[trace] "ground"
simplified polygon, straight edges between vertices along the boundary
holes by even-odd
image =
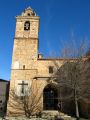
[[[0,119],[1,120],[54,120],[54,118],[53,117],[43,118],[29,118],[31,119],[24,117],[11,117],[9,118],[5,118],[7,119],[1,118]],[[77,120],[74,118],[66,118],[63,120]],[[81,119],[79,120],[90,120],[90,119],[79,118]]]

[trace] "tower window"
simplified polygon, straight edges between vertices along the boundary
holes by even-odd
[[[51,73],[52,75],[53,71],[53,66],[49,66],[49,73]]]
[[[30,16],[30,13],[28,13],[28,16]]]
[[[0,103],[2,103],[2,100],[0,100]]]
[[[3,108],[1,106],[0,108],[1,112]]]
[[[30,21],[26,21],[24,24],[24,30],[30,30]]]
[[[23,69],[25,70],[25,65],[23,65]]]

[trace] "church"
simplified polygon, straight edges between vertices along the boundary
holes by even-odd
[[[55,74],[57,71],[58,67],[62,66],[64,60],[61,58],[62,59],[47,58],[43,58],[43,55],[38,53],[39,41],[38,35],[39,33],[39,23],[40,19],[32,8],[29,7],[23,11],[20,16],[16,16],[16,29],[15,33],[13,50],[12,61],[11,72],[10,87],[9,98],[7,108],[7,115],[9,116],[13,116],[24,115],[29,109],[33,115],[36,111],[41,112],[39,111],[52,110],[57,110],[57,106],[59,102],[60,102],[58,98],[60,98],[57,80],[57,76],[55,76]],[[24,98],[24,102],[23,100]]]

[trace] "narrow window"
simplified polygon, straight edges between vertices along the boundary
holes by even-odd
[[[0,103],[2,103],[2,100],[0,100]]]
[[[49,66],[49,73],[53,73],[53,66]]]
[[[23,65],[23,69],[25,70],[25,65]]]
[[[30,30],[30,21],[26,21],[24,24],[24,30]]]
[[[3,109],[1,106],[0,110],[2,111]]]

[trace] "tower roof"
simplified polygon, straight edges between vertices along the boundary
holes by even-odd
[[[27,8],[23,11],[25,12],[22,12],[21,16],[36,16],[36,14],[34,10],[30,7]]]

